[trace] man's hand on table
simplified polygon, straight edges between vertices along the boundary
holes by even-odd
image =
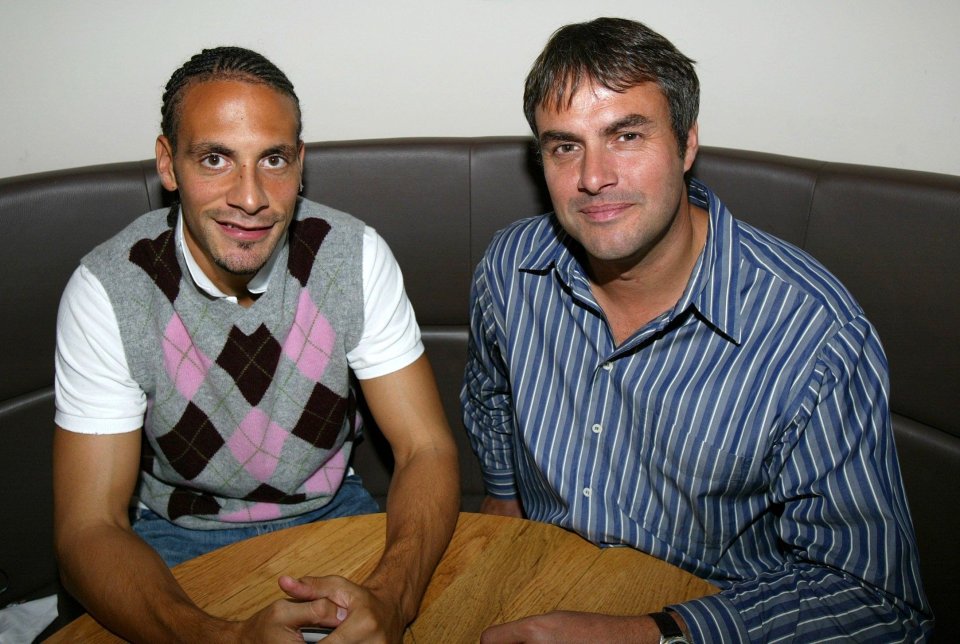
[[[218,636],[203,641],[234,642],[246,644],[258,644],[266,642],[286,642],[303,644],[304,639],[300,633],[300,627],[323,625],[333,629],[341,620],[338,616],[338,607],[331,602],[324,600],[305,602],[286,600],[277,600],[242,622],[235,622],[219,631]]]
[[[660,640],[660,631],[653,619],[647,616],[632,617],[614,616],[592,613],[561,611],[553,612],[493,626],[484,631],[481,637],[481,644],[508,644],[548,642],[552,643],[621,642],[658,644]]]
[[[336,627],[335,631],[324,640],[325,644],[337,644],[341,642],[400,642],[406,625],[402,617],[399,602],[392,602],[372,590],[338,576],[306,577],[300,579],[284,576],[279,581],[281,587],[292,599],[307,602],[318,610],[318,619],[315,623],[323,626]]]

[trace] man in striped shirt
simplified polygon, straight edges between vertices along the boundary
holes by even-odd
[[[650,553],[717,584],[720,594],[668,607],[652,617],[556,612],[489,628],[483,642],[550,641],[921,641],[934,623],[920,581],[914,536],[895,452],[889,416],[887,362],[875,331],[849,293],[821,265],[798,249],[736,220],[707,185],[684,178],[698,151],[698,81],[691,61],[660,35],[633,21],[601,19],[559,29],[535,63],[526,81],[525,111],[538,143],[555,213],[517,222],[497,234],[475,273],[469,358],[462,395],[465,422],[484,472],[488,494],[483,510],[555,523],[601,545],[625,545]]]

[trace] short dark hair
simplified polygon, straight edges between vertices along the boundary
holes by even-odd
[[[539,106],[560,108],[568,106],[578,90],[584,83],[592,81],[614,91],[621,92],[645,82],[656,82],[668,101],[672,126],[678,142],[681,156],[685,153],[688,132],[697,120],[699,108],[699,82],[693,67],[694,61],[678,51],[670,41],[641,23],[625,19],[604,17],[588,22],[564,26],[553,34],[527,76],[524,94],[524,113],[534,134],[538,135],[534,113]]]
[[[186,89],[195,83],[219,80],[233,80],[266,85],[291,98],[295,106],[297,123],[297,139],[301,138],[302,128],[300,105],[292,83],[282,71],[261,54],[241,47],[227,46],[201,50],[172,74],[165,88],[161,110],[161,132],[170,142],[172,148],[176,150],[176,140],[183,96]]]

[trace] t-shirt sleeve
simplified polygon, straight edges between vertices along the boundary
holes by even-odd
[[[347,356],[349,365],[359,379],[369,379],[385,375],[399,370],[415,361],[424,351],[420,331],[413,308],[405,292],[401,270],[386,242],[374,229],[368,226],[364,231],[362,255],[364,314],[364,328],[359,343]]]
[[[138,430],[142,426],[146,403],[145,393],[131,375],[125,355],[115,314],[107,294],[99,280],[86,267],[82,266],[75,270],[62,295],[57,320],[55,364],[55,421],[58,426],[74,432],[93,434],[114,434]]]

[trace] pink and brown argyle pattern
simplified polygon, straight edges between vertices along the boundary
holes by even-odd
[[[143,328],[156,335],[160,353],[144,363],[149,364],[148,411],[146,416],[141,497],[152,509],[187,527],[212,527],[214,523],[263,521],[302,513],[320,507],[340,488],[355,433],[356,407],[345,356],[351,345],[342,338],[349,330],[362,328],[362,286],[360,275],[362,224],[338,212],[349,220],[338,228],[324,218],[309,217],[296,220],[289,230],[285,274],[275,273],[267,291],[248,309],[203,295],[184,274],[173,229],[166,228],[129,246],[128,259],[154,294],[117,313],[147,311]],[[361,305],[343,306],[348,289],[355,289]],[[123,338],[128,348],[143,340]]]

